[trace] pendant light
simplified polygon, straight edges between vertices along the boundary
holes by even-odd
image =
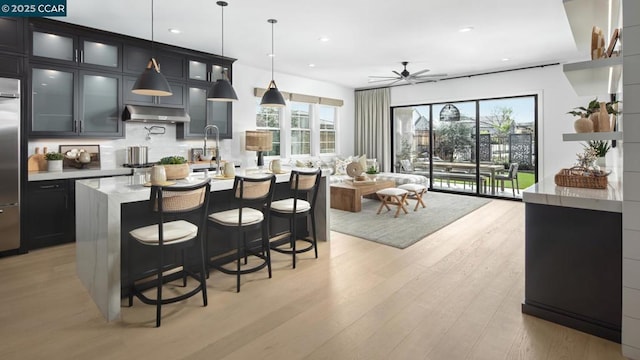
[[[209,90],[207,96],[207,100],[211,101],[215,101],[228,102],[238,100],[236,93],[227,77],[227,72],[223,68],[222,78],[217,80],[213,86]],[[222,41],[222,49],[221,54],[224,58],[224,7],[228,5],[228,3],[224,1],[217,1],[216,4],[220,6],[222,10],[221,12]]]
[[[148,63],[146,68],[138,78],[133,87],[132,92],[139,95],[158,96],[172,96],[172,91],[165,77],[160,72],[160,67],[153,55],[154,55],[154,31],[153,27],[154,19],[154,1],[151,0],[151,32],[152,52],[152,56]]]
[[[285,107],[286,105],[285,101],[283,96],[278,89],[274,79],[274,59],[275,55],[274,48],[274,25],[278,21],[274,19],[269,19],[268,22],[271,23],[272,28],[271,59],[271,80],[262,98],[260,105],[266,107]]]

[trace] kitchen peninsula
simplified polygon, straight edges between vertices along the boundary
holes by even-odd
[[[622,296],[622,177],[620,171],[610,174],[608,188],[603,190],[565,187],[555,185],[553,177],[545,179],[525,190],[523,194],[526,215],[525,294],[522,312],[570,327],[617,342],[621,342]]]
[[[123,244],[127,241],[128,226],[139,220],[128,217],[137,217],[135,211],[142,206],[148,209],[149,187],[144,187],[145,175],[135,175],[82,180],[76,182],[76,250],[77,274],[83,284],[87,289],[103,315],[109,321],[119,319],[121,303],[122,259]],[[319,189],[316,213],[317,236],[319,241],[329,240],[328,189],[324,172]],[[212,195],[209,208],[210,212],[227,207],[228,203],[216,201],[216,196],[231,196],[233,180],[224,180],[212,179],[211,187]],[[276,175],[276,191],[273,199],[284,198],[288,192],[289,173]],[[191,173],[186,179],[178,180],[178,185],[200,182],[205,178],[203,173]],[[244,174],[244,170],[238,170],[239,175]]]

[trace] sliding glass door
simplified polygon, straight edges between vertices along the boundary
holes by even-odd
[[[513,198],[521,198],[521,190],[535,182],[536,175],[535,140],[537,95],[489,99],[396,107],[392,108],[393,124],[394,162],[396,171],[427,176],[430,180],[430,188],[444,191]]]

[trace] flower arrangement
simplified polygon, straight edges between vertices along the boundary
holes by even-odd
[[[588,169],[595,169],[594,163],[597,158],[597,153],[595,149],[589,147],[584,149],[586,150],[581,153],[577,153],[577,161],[576,165],[583,168]]]
[[[588,149],[593,149],[595,152],[597,157],[604,157],[610,149],[611,147],[608,141],[600,140],[592,140],[588,142],[588,143],[585,147],[585,149],[590,148]]]

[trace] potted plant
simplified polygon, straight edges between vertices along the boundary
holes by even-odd
[[[597,158],[596,163],[598,166],[602,167],[606,166],[605,156],[610,149],[610,145],[608,141],[600,140],[590,140],[585,147],[594,151]]]
[[[164,166],[166,174],[166,179],[169,180],[181,179],[185,178],[189,175],[190,169],[186,159],[181,156],[171,156],[167,157],[163,157],[160,161],[159,164]]]
[[[368,167],[365,172],[370,179],[373,180],[375,179],[378,172],[378,169],[373,165],[372,165]]]
[[[45,158],[47,161],[47,167],[48,171],[53,172],[61,172],[63,167],[62,165],[64,156],[61,153],[57,152],[50,152],[45,154]]]
[[[598,102],[598,98],[594,98],[586,107],[576,107],[567,113],[580,117],[574,123],[574,127],[577,133],[609,131],[613,128],[609,121],[608,115],[617,115],[618,112],[615,106],[619,101],[607,102]],[[606,110],[606,114],[601,109],[601,104],[604,104]]]

